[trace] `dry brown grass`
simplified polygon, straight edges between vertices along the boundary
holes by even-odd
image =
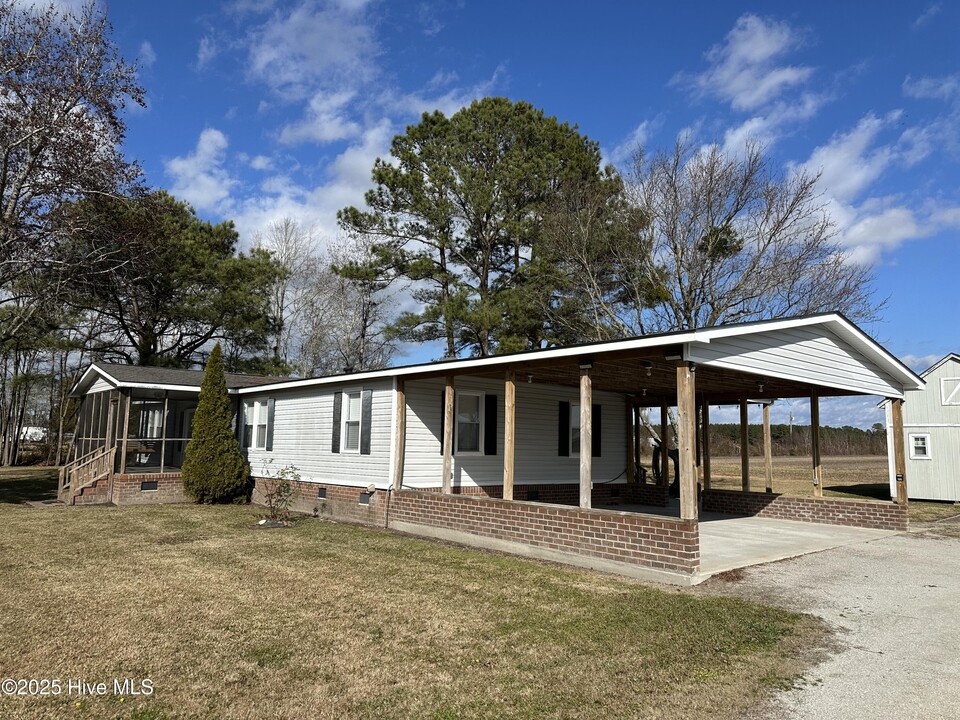
[[[681,718],[732,718],[759,700],[770,687],[788,683],[800,671],[799,650],[820,638],[821,626],[807,617],[738,600],[649,587],[613,577],[433,543],[385,532],[307,519],[286,530],[255,530],[255,511],[247,507],[162,506],[158,507],[31,509],[0,503],[0,677],[110,680],[115,677],[151,678],[157,690],[152,697],[0,698],[0,717],[154,720],[162,718]]]
[[[822,458],[824,496],[890,500],[886,456],[831,456]],[[807,457],[773,457],[773,492],[796,496],[813,496],[811,459]],[[711,486],[720,489],[741,489],[741,466],[739,457],[717,457],[711,461]],[[910,501],[910,522],[927,522],[960,515],[960,508],[952,503]],[[750,457],[750,490],[761,492],[765,490],[766,479],[762,457]]]

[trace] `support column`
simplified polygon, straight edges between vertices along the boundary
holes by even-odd
[[[446,379],[444,398],[444,423],[443,446],[442,492],[449,495],[452,491],[452,461],[454,426],[455,419],[454,412],[454,400],[455,394],[454,377],[450,374]]]
[[[810,426],[811,436],[811,449],[813,473],[814,497],[822,497],[822,467],[820,451],[819,420],[819,399],[817,395],[813,394],[810,399],[810,408],[811,422]]]
[[[696,431],[695,374],[692,362],[677,368],[678,445],[679,457],[680,511],[681,519],[696,520],[698,515],[697,500],[696,451]]]
[[[704,489],[709,489],[711,485],[711,466],[710,443],[710,431],[709,402],[705,399],[702,406],[702,421],[703,445],[702,449],[703,453],[703,479]]]
[[[592,381],[590,367],[581,366],[580,373],[580,466],[580,508],[588,508],[592,506]]]
[[[627,397],[625,402],[626,424],[626,463],[627,483],[632,484],[636,483],[637,469],[635,447],[635,438],[636,436],[634,424],[634,401],[633,397]]]
[[[120,473],[124,474],[126,470],[128,443],[129,430],[132,399],[132,390],[127,390],[122,394],[126,401],[125,405],[122,441],[122,455],[120,465]]]
[[[168,413],[168,391],[164,391],[164,402],[162,416],[161,440],[160,457],[160,473],[164,472],[167,431]]]
[[[505,380],[504,447],[503,488],[503,500],[513,500],[514,480],[515,432],[515,407],[516,403],[515,396],[516,391],[515,374],[514,370],[507,370]]]
[[[406,417],[406,407],[404,381],[398,377],[396,381],[395,396],[395,424],[396,432],[394,440],[395,444],[393,475],[393,489],[399,491],[402,487],[403,473],[405,461]]]
[[[766,493],[773,493],[772,485],[773,481],[772,450],[771,421],[770,417],[771,407],[771,403],[763,403],[763,433],[764,461],[766,484]]]
[[[904,505],[908,503],[908,496],[906,480],[905,455],[905,442],[903,420],[903,399],[890,399],[891,404],[893,427],[893,441],[896,483],[896,502]]]
[[[661,470],[660,474],[661,478],[660,485],[670,485],[669,473],[670,425],[669,427],[668,407],[665,403],[661,403],[661,449],[660,456]]]
[[[741,458],[741,470],[742,490],[745,492],[749,491],[749,467],[750,463],[749,454],[749,428],[748,405],[746,399],[741,399],[740,404]]]

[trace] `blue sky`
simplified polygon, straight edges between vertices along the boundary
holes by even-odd
[[[608,161],[622,164],[639,139],[651,149],[670,146],[679,133],[737,149],[748,136],[765,142],[772,162],[786,172],[799,167],[822,172],[821,189],[835,221],[839,239],[855,259],[875,264],[878,295],[888,298],[882,321],[863,327],[917,370],[960,346],[957,291],[960,270],[960,4],[949,2],[828,3],[612,2],[423,2],[235,0],[231,2],[141,2],[117,0],[108,6],[116,40],[127,58],[139,58],[149,106],[129,113],[128,154],[142,162],[148,181],[190,201],[205,219],[235,219],[244,242],[269,223],[287,215],[313,226],[327,239],[336,235],[335,210],[361,201],[375,157],[386,154],[391,137],[435,107],[450,114],[479,96],[500,95],[532,102],[600,143]],[[862,424],[878,419],[864,400],[832,418]]]

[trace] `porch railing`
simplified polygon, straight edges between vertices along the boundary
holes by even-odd
[[[68,504],[73,504],[75,499],[85,488],[90,486],[99,480],[112,477],[115,463],[116,447],[109,448],[99,448],[85,455],[62,467],[60,471],[58,494],[59,499]]]

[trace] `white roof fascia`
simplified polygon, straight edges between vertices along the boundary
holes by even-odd
[[[921,390],[924,386],[923,381],[868,336],[840,315],[833,313],[800,318],[753,323],[737,326],[705,328],[690,331],[613,341],[582,346],[574,346],[496,356],[397,367],[381,370],[290,381],[237,389],[238,395],[283,390],[323,385],[441,372],[457,373],[480,367],[495,367],[527,361],[539,361],[575,357],[586,357],[611,351],[634,350],[682,344],[685,356],[689,354],[691,344],[707,344],[716,339],[816,325],[834,326],[884,370],[902,382],[905,388]],[[837,386],[841,389],[862,393],[863,389]],[[804,382],[809,379],[784,377]],[[723,367],[721,363],[711,362],[707,364]]]
[[[110,382],[119,387],[120,383],[101,368],[94,363],[92,363],[83,374],[79,380],[75,384],[72,388],[69,394],[70,395],[76,392],[79,387],[84,384],[90,374],[94,372]]]

